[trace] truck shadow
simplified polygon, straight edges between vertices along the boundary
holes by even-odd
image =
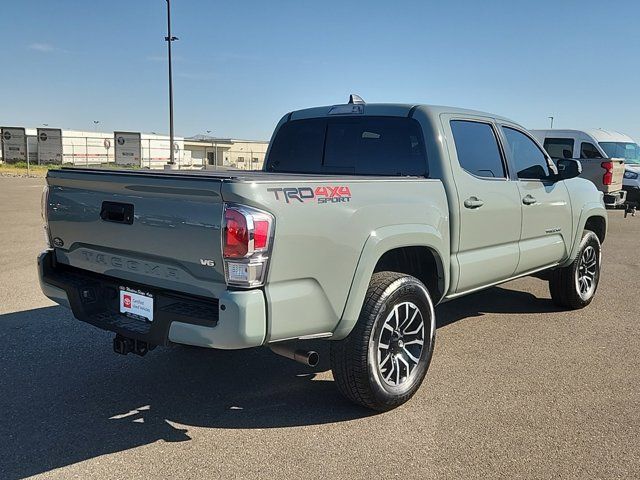
[[[0,397],[0,462],[4,478],[21,478],[111,453],[125,450],[159,441],[176,442],[190,441],[189,427],[229,429],[275,428],[341,422],[370,416],[372,412],[350,404],[340,396],[329,373],[327,344],[314,344],[322,355],[319,367],[311,369],[275,355],[266,349],[224,352],[187,347],[158,348],[145,358],[116,356],[111,350],[112,335],[78,322],[63,307],[48,307],[33,310],[0,315],[0,385],[2,393]],[[496,288],[437,308],[441,327],[463,318],[477,316],[485,312],[513,313],[552,311],[550,302],[536,299],[530,294]]]
[[[190,440],[189,426],[229,429],[285,427],[340,422],[370,416],[372,412],[350,404],[339,395],[329,374],[318,375],[328,369],[326,345],[321,345],[323,362],[318,368],[312,369],[275,355],[266,349],[227,352],[187,347],[158,348],[143,358],[130,355],[124,358],[111,352],[112,335],[78,322],[61,306],[0,315],[0,341],[3,346],[0,355],[0,462],[3,478],[21,478],[110,453],[125,450],[159,441],[177,442]]]
[[[557,312],[561,309],[553,303],[550,298],[539,298],[528,292],[508,289],[501,287],[493,287],[440,305],[436,308],[437,328],[441,328],[463,319],[481,316],[485,314],[510,314],[517,315],[531,313],[546,313]]]

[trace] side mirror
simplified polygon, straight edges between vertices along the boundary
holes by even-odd
[[[577,177],[582,173],[582,166],[580,161],[575,159],[559,159],[556,163],[558,172],[557,177],[558,180],[565,180]]]

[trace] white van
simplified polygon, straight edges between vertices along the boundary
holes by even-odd
[[[555,159],[570,158],[579,159],[583,165],[583,177],[592,181],[604,194],[605,205],[614,207],[624,204],[627,193],[623,186],[623,178],[625,174],[625,163],[627,159],[624,145],[629,143],[635,145],[631,138],[621,133],[599,129],[576,130],[547,129],[549,130],[531,130],[531,132],[544,147],[551,157]],[[633,158],[638,158],[635,152]]]

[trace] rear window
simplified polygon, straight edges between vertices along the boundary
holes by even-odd
[[[279,130],[272,144],[267,162],[266,169],[273,172],[347,174],[355,175],[428,176],[428,170],[423,137],[418,122],[413,119],[402,117],[344,117],[297,120],[285,123]]]
[[[584,142],[581,145],[581,150],[580,159],[602,159],[602,156],[596,147],[592,143]]]
[[[569,159],[573,158],[574,140],[570,138],[546,138],[544,142],[544,147],[548,154],[553,158],[561,159],[565,158]]]

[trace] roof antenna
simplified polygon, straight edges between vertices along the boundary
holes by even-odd
[[[359,95],[355,94],[351,94],[349,98],[348,104],[364,104],[366,103]]]

